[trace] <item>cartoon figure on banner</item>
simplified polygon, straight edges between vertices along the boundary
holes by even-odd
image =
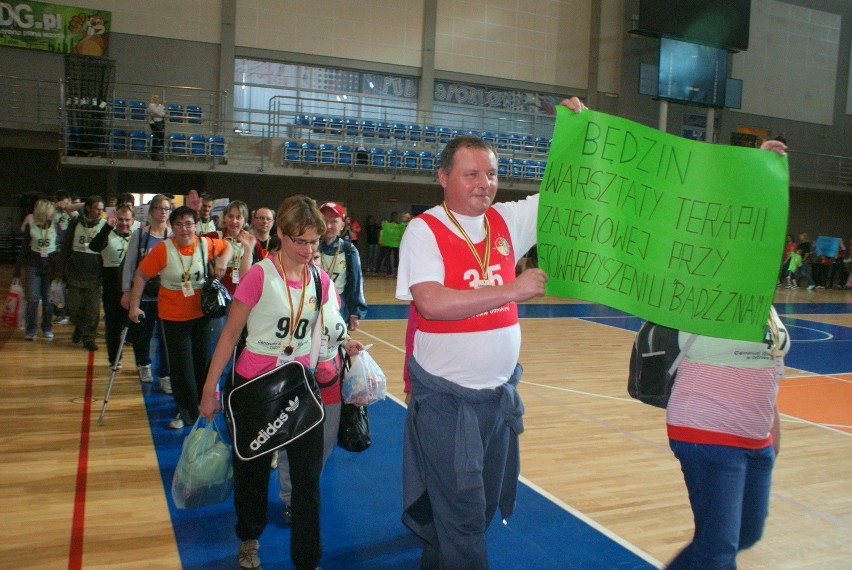
[[[80,55],[99,56],[105,55],[108,47],[108,38],[106,22],[99,12],[88,17],[85,13],[80,13],[72,18],[68,26],[69,31],[74,34],[79,33],[86,34],[77,43],[73,49],[73,53]]]

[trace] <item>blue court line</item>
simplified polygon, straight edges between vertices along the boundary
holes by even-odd
[[[322,565],[325,570],[390,569],[417,569],[422,545],[401,522],[401,471],[403,407],[389,399],[369,407],[373,445],[363,453],[353,453],[337,448],[327,463],[322,481],[322,532],[324,547]],[[525,485],[520,483],[516,510],[506,525],[501,524],[499,511],[487,534],[491,563],[494,568],[578,569],[649,569],[653,565]],[[234,568],[239,542],[234,533],[235,516],[231,498],[224,503],[194,510],[176,510],[170,494],[171,481],[180,451],[181,440],[189,430],[174,431],[164,427],[173,416],[173,403],[169,397],[144,385],[143,390],[153,438],[182,565],[186,569]],[[277,475],[273,472],[269,492],[269,523],[260,540],[262,562],[266,568],[290,568],[289,549],[289,528],[283,522],[282,504],[278,497]]]

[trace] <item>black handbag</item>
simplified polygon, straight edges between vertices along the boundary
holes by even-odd
[[[244,381],[234,372],[232,382],[237,385],[226,394],[226,413],[236,456],[243,460],[251,460],[283,447],[319,426],[324,421],[324,411],[320,398],[319,389],[312,372],[297,361],[290,361],[260,376]]]
[[[210,318],[218,318],[226,315],[232,300],[232,296],[225,286],[214,276],[208,274],[208,265],[206,259],[206,251],[207,251],[205,239],[201,238],[200,245],[202,248],[202,258],[204,267],[205,281],[201,290],[201,309],[203,314]]]
[[[370,447],[371,441],[368,412],[366,406],[361,406],[343,403],[341,406],[341,411],[338,435],[338,444],[343,448],[349,451],[356,452],[362,451]]]

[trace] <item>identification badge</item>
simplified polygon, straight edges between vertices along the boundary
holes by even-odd
[[[48,252],[46,247],[41,247],[40,250],[40,257],[44,258],[48,257]]]
[[[278,357],[276,366],[280,366],[295,359],[293,355],[294,350],[292,346],[287,346],[285,349],[280,351]]]
[[[184,297],[191,297],[195,295],[194,290],[191,282],[185,281],[181,283],[181,289],[183,293]]]
[[[775,376],[777,381],[781,381],[784,377],[785,371],[784,359],[780,356],[774,357],[774,362]]]
[[[474,280],[471,282],[471,286],[476,289],[494,286],[496,285],[495,279],[483,279],[481,280]]]
[[[239,282],[239,270],[235,268],[232,271],[231,280],[233,284],[238,284]]]
[[[328,353],[328,348],[330,339],[328,335],[321,335],[320,344],[319,354],[324,355]]]

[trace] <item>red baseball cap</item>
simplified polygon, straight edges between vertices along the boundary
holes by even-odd
[[[324,210],[329,209],[333,211],[341,218],[345,218],[345,211],[342,205],[334,202],[326,202],[320,206],[320,211]]]

